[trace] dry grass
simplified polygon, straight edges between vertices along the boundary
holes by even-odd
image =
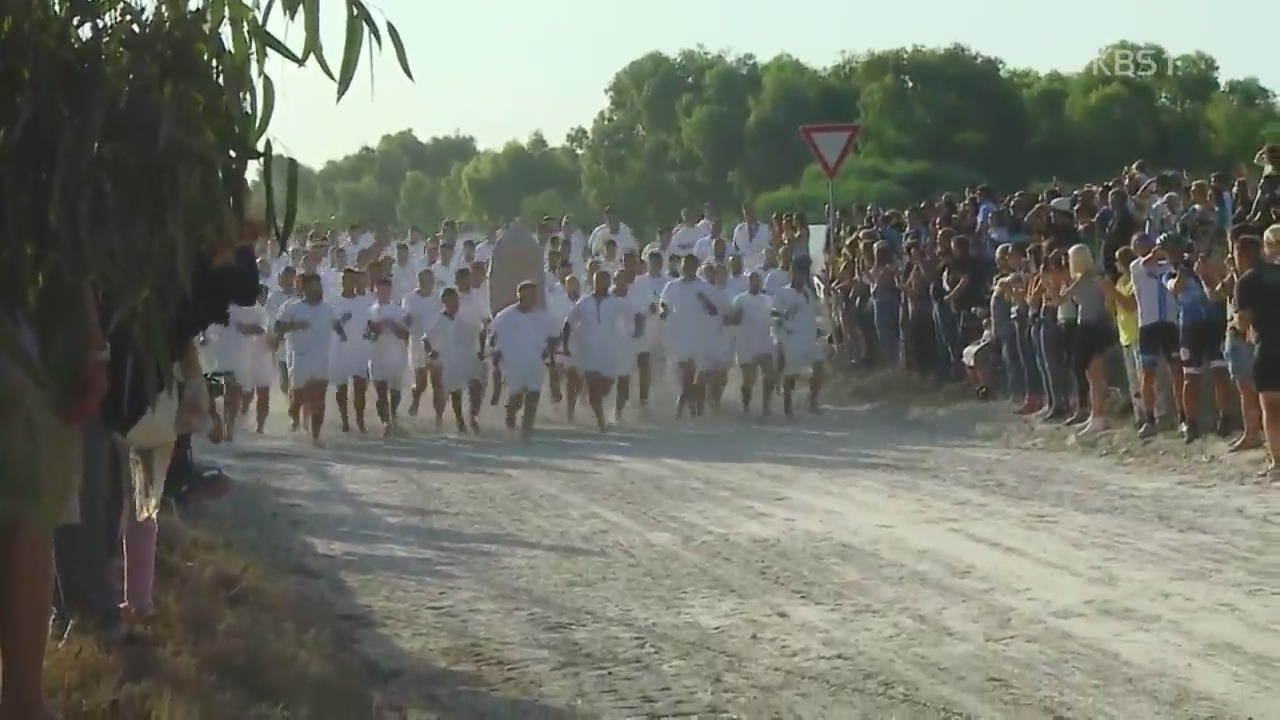
[[[899,406],[933,408],[949,406],[975,399],[974,391],[964,383],[940,383],[932,379],[926,379],[902,370],[885,369],[864,373],[840,375],[832,383],[833,390],[839,396],[850,401],[861,403],[891,403]]]
[[[171,517],[162,524],[156,586],[158,615],[145,631],[147,642],[120,650],[106,651],[88,637],[74,637],[60,648],[50,648],[46,663],[50,699],[65,718],[111,718],[180,720],[187,718],[373,718],[375,700],[369,671],[353,651],[354,643],[331,616],[282,584],[279,577],[237,549],[213,528]]]

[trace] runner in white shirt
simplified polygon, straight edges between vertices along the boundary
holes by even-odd
[[[753,271],[748,276],[748,290],[734,297],[728,321],[736,329],[735,348],[736,358],[742,374],[741,394],[744,412],[749,412],[754,388],[758,374],[763,374],[762,414],[768,417],[776,380],[774,369],[774,359],[775,351],[771,334],[772,320],[772,299],[762,292],[763,282],[760,271]]]
[[[617,243],[612,237],[605,240],[604,253],[598,258],[600,269],[612,276],[622,267],[622,256],[619,251]],[[594,278],[594,274],[590,277]]]
[[[407,367],[408,353],[407,344],[410,336],[408,312],[393,299],[393,281],[382,277],[375,286],[376,301],[372,307],[369,325],[372,340],[369,364],[369,374],[375,389],[375,408],[384,427],[384,435],[390,436],[398,426],[398,410],[402,395],[402,383]]]
[[[721,264],[707,264],[702,267],[702,277],[711,287],[708,295],[719,311],[713,320],[707,336],[708,342],[705,367],[701,372],[702,377],[698,382],[705,390],[707,402],[713,411],[719,412],[723,393],[727,385],[728,373],[734,362],[733,335],[732,329],[723,322],[729,311],[732,298],[726,291],[727,269]]]
[[[289,409],[293,431],[300,427],[300,412],[305,404],[308,411],[313,443],[318,447],[323,446],[320,436],[324,415],[331,346],[335,332],[340,342],[345,342],[347,337],[331,306],[323,301],[323,287],[317,274],[306,274],[302,280],[303,299],[285,306],[275,324],[275,334],[289,338],[291,351],[290,375],[296,390]]]
[[[629,293],[641,306],[645,314],[644,335],[639,344],[636,362],[638,371],[639,389],[639,398],[642,409],[647,408],[650,395],[653,369],[656,359],[662,352],[662,322],[659,317],[659,306],[661,295],[669,279],[663,272],[664,260],[661,252],[655,251],[647,256],[648,261],[647,272],[636,276],[631,285]]]
[[[635,293],[631,283],[636,263],[634,254],[628,254],[628,267],[614,274],[612,293],[623,304],[624,312],[617,351],[615,406],[615,422],[620,423],[626,406],[630,398],[630,377],[638,365],[638,357],[643,348],[645,324],[648,318],[649,298],[642,293]]]
[[[647,263],[653,252],[658,252],[664,260],[670,255],[674,254],[672,247],[672,230],[670,226],[663,226],[658,229],[655,240],[646,245],[641,254],[642,259]]]
[[[582,374],[578,368],[578,340],[567,329],[568,316],[581,298],[581,284],[577,276],[570,276],[564,279],[566,306],[558,309],[554,318],[561,328],[560,361],[557,365],[564,368],[565,380],[566,418],[571,425],[574,421],[577,402],[584,384]],[[558,311],[563,308],[563,313]]]
[[[791,261],[792,251],[790,247],[785,247],[776,255],[779,259],[779,265],[768,270],[764,276],[763,293],[773,296],[777,291],[791,283]],[[771,252],[766,252],[766,267],[772,264]]]
[[[588,246],[592,254],[599,254],[603,252],[605,240],[612,237],[617,243],[620,252],[638,249],[638,244],[630,228],[615,217],[611,206],[604,206],[604,222],[593,230],[588,241]]]
[[[798,378],[809,371],[809,410],[818,413],[818,397],[822,380],[821,354],[817,346],[818,332],[817,318],[818,304],[815,290],[809,285],[809,259],[803,258],[793,265],[791,283],[777,291],[773,297],[773,311],[776,321],[774,328],[774,339],[781,356],[780,374],[783,382],[784,413],[789,417],[793,416],[792,397]]]
[[[491,342],[494,363],[501,368],[506,388],[506,426],[510,431],[515,431],[517,415],[523,410],[520,428],[521,437],[526,440],[530,437],[539,404],[541,388],[545,379],[545,362],[554,360],[554,345],[560,334],[553,317],[548,311],[538,307],[538,287],[534,282],[524,281],[517,288],[517,302],[499,312],[492,322]]]
[[[244,358],[245,362],[244,369],[236,374],[243,391],[244,405],[246,412],[251,394],[256,394],[256,432],[262,435],[269,410],[271,380],[274,373],[274,355],[268,330],[271,325],[265,305],[267,295],[266,286],[260,286],[258,304],[245,308],[232,305],[231,326],[244,336],[246,345]],[[231,431],[228,427],[228,440]]]
[[[396,258],[391,272],[392,290],[391,298],[393,302],[398,303],[414,290],[417,285],[418,265],[412,259],[408,243],[401,243],[396,246]]]
[[[486,376],[482,351],[485,346],[484,337],[491,319],[489,298],[477,290],[473,289],[471,269],[467,268],[459,268],[454,275],[454,283],[458,292],[459,320],[472,331],[471,347],[477,349],[466,363],[466,371],[469,375],[468,388],[468,417],[472,432],[479,432],[478,416],[483,398],[484,381]]]
[[[618,365],[617,357],[623,344],[625,329],[633,315],[628,304],[610,293],[611,278],[607,272],[599,271],[593,277],[593,294],[580,299],[568,316],[568,332],[577,342],[577,367],[584,377],[589,402],[601,432],[606,431],[607,427],[603,403],[614,383]]]
[[[368,388],[368,367],[370,354],[369,329],[372,299],[365,291],[367,274],[355,268],[349,268],[343,272],[343,292],[329,303],[347,338],[345,342],[332,347],[329,380],[336,387],[335,398],[343,432],[350,432],[349,399],[355,410],[357,428],[361,433],[366,432],[365,413]]]
[[[425,336],[429,322],[433,322],[443,308],[435,288],[434,274],[427,268],[418,272],[418,288],[403,299],[402,306],[408,315],[410,332],[408,353],[409,363],[413,370],[414,378],[411,401],[408,412],[411,417],[417,417],[419,410],[421,397],[425,392],[431,379],[425,348],[420,340]],[[439,393],[438,387],[433,387],[433,393]]]
[[[743,256],[745,265],[748,270],[755,270],[763,265],[765,252],[771,245],[772,239],[769,224],[759,222],[753,207],[744,204],[742,208],[743,216],[743,222],[738,224],[733,231],[732,238],[733,251]]]
[[[588,251],[588,241],[581,229],[577,227],[571,215],[564,215],[561,221],[559,234],[562,240],[561,254],[563,258],[569,261],[576,276],[584,272]]]
[[[677,417],[681,417],[687,406],[693,416],[701,415],[703,408],[702,390],[697,381],[699,368],[705,363],[707,337],[720,311],[711,299],[710,286],[697,277],[698,263],[696,256],[688,255],[683,258],[680,279],[670,281],[665,287],[660,298],[660,316],[665,322],[665,349],[679,370],[681,386],[677,403]]]
[[[721,235],[720,227],[718,221],[711,224],[709,231],[699,239],[694,248],[694,253],[702,261],[726,262],[728,255],[728,242]]]
[[[463,410],[463,390],[468,389],[475,383],[474,366],[477,362],[480,348],[478,331],[462,317],[458,289],[450,287],[442,290],[441,299],[443,310],[428,326],[426,333],[422,340],[433,372],[438,374],[437,390],[433,397],[437,431],[441,426],[447,398],[451,403],[459,434],[467,434],[468,427]],[[478,425],[473,420],[472,430],[478,431]]]
[[[681,222],[673,229],[669,254],[684,256],[695,254],[699,241],[708,234],[694,222],[692,210],[686,208],[681,211]]]
[[[298,299],[296,270],[291,266],[285,266],[279,274],[278,288],[268,294],[265,304],[269,332],[268,340],[273,347],[281,392],[288,396],[290,392],[290,382],[288,370],[289,360],[286,350],[281,348],[281,338],[274,333],[273,328],[281,310],[285,305]]]

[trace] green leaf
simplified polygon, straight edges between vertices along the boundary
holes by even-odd
[[[337,82],[324,56],[320,30],[319,0],[304,0],[303,6],[304,18],[304,48],[302,58],[302,63],[314,55],[321,70],[332,80]]]
[[[293,158],[288,158],[286,174],[286,204],[284,222],[279,235],[280,251],[284,253],[286,240],[292,233],[296,222],[299,176],[299,162]]]
[[[274,113],[275,95],[274,83],[269,76],[263,74],[261,78],[262,90],[262,98],[259,110],[258,123],[255,131],[253,140],[255,144],[265,135]]]
[[[302,65],[304,60],[287,46],[284,42],[264,27],[260,27],[259,32],[266,46],[274,52],[297,65]]]
[[[349,88],[358,67],[365,32],[358,14],[354,11],[349,13],[347,21],[346,38],[341,68],[339,74],[337,96],[339,100],[344,96]]]
[[[262,163],[262,172],[265,200],[265,220],[268,226],[268,231],[272,233],[278,240],[280,236],[280,229],[276,222],[273,173],[273,147],[271,141],[267,140],[264,145]]]
[[[402,70],[409,79],[414,80],[402,39],[395,25],[388,20],[385,27],[393,45],[399,63]]]
[[[378,48],[381,49],[382,43],[381,32],[368,9],[361,0],[349,0],[354,11],[361,19]]]
[[[226,0],[210,0],[208,7],[209,18],[208,25],[208,30],[210,34],[215,34],[219,33],[226,16]]]

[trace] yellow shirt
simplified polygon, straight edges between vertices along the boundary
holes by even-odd
[[[1139,333],[1137,315],[1136,310],[1128,310],[1115,303],[1115,316],[1118,332],[1120,345],[1124,347],[1131,347],[1137,342]],[[1134,298],[1134,290],[1131,277],[1126,273],[1118,279],[1115,286],[1118,294],[1123,297]]]

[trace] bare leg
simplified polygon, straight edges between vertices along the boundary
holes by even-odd
[[[270,407],[270,386],[264,386],[256,388],[256,399],[257,401],[256,412],[257,434],[263,434],[266,420],[269,415]]]
[[[48,714],[43,695],[43,665],[48,632],[48,619],[53,597],[52,531],[22,523],[0,524],[0,577],[5,580],[0,586],[0,657],[4,658],[0,670],[0,717],[7,719],[47,718]]]
[[[442,369],[438,367],[434,367],[429,370],[429,379],[432,389],[432,403],[435,414],[436,426],[436,432],[440,431],[442,427],[444,413],[447,403],[447,394],[442,388]]]
[[[398,423],[398,413],[402,398],[402,394],[401,389],[389,388],[390,410],[391,425],[395,427]]]
[[[682,362],[679,366],[681,388],[677,400],[677,407],[676,418],[682,417],[685,409],[689,409],[691,415],[695,414],[696,366],[691,362]]]
[[[415,368],[414,373],[414,378],[415,382],[411,391],[411,402],[407,413],[412,417],[418,416],[421,398],[425,391],[428,385],[428,372],[426,368]]]
[[[384,425],[384,429],[390,426],[389,398],[388,397],[388,384],[384,381],[374,381],[375,399],[375,409],[380,422]]]
[[[521,435],[522,439],[527,441],[532,435],[535,420],[540,400],[540,392],[525,392],[524,409],[521,426]]]
[[[548,379],[551,396],[552,403],[559,403],[562,398],[561,388],[562,384],[562,372],[561,367],[558,363],[549,365],[548,374]]]
[[[818,400],[824,377],[823,366],[820,364],[815,364],[812,369],[812,373],[809,380],[809,411],[815,414],[819,414],[820,410]]]
[[[467,434],[467,426],[463,412],[463,399],[461,390],[449,393],[449,397],[457,425],[457,429],[460,434]]]
[[[472,433],[479,433],[478,415],[482,404],[483,396],[483,384],[478,380],[473,380],[469,382],[469,422]]]
[[[224,376],[225,380],[224,395],[224,417],[225,427],[224,440],[229,443],[234,441],[234,432],[240,416],[240,406],[242,391],[234,375],[229,373]]]
[[[588,393],[588,400],[601,432],[605,432],[607,428],[603,404],[604,399],[608,392],[612,380],[597,373],[586,373],[586,382]]]
[[[327,389],[327,383],[322,381],[309,384],[308,391],[310,398],[311,433],[314,445],[318,447],[322,446],[320,435],[324,420]]]
[[[763,376],[762,399],[762,416],[769,416],[771,412],[771,408],[772,398],[776,392],[777,382],[777,375],[773,356],[766,355],[760,358],[759,363]]]
[[[797,376],[786,376],[783,381],[783,397],[784,413],[786,417],[790,418],[794,416],[793,407],[793,393],[797,384]]]
[[[637,362],[639,389],[639,401],[642,407],[647,407],[650,395],[651,381],[651,355],[648,351],[637,355]]]
[[[567,368],[566,373],[566,399],[567,419],[571,424],[574,420],[577,403],[582,390],[583,380],[580,372],[575,368]]]
[[[617,378],[616,383],[616,387],[615,408],[616,418],[620,421],[626,406],[629,400],[630,376],[622,376]]]
[[[293,388],[289,393],[289,406],[288,413],[291,420],[291,430],[294,432],[299,431],[301,410],[304,403],[304,394],[301,388]]]
[[[1240,397],[1241,414],[1243,423],[1243,431],[1241,436],[1229,446],[1231,451],[1238,451],[1261,447],[1263,443],[1262,418],[1262,412],[1259,395],[1250,377],[1239,377],[1236,382]]]
[[[1262,411],[1262,419],[1269,458],[1268,469],[1274,473],[1280,465],[1280,392],[1259,392]]]
[[[495,363],[492,368],[492,372],[491,377],[493,386],[490,404],[494,406],[498,405],[500,399],[503,381],[500,367]]]
[[[1228,408],[1234,403],[1233,396],[1234,390],[1231,385],[1229,376],[1226,367],[1210,367],[1208,372],[1214,395],[1216,407],[1220,418],[1227,418]]]
[[[513,431],[516,429],[517,417],[523,405],[524,399],[524,393],[513,393],[506,406],[505,422],[507,429]]]
[[[748,413],[750,408],[753,393],[753,389],[757,378],[757,368],[755,364],[750,363],[741,365],[742,382],[741,389],[741,400],[744,413]]]
[[[340,418],[341,428],[344,433],[350,432],[348,401],[348,384],[342,384],[337,387],[335,391],[335,398]]]
[[[368,379],[361,376],[353,376],[352,390],[354,393],[353,404],[356,416],[356,423],[357,427],[360,432],[366,432],[365,413],[368,388]]]

